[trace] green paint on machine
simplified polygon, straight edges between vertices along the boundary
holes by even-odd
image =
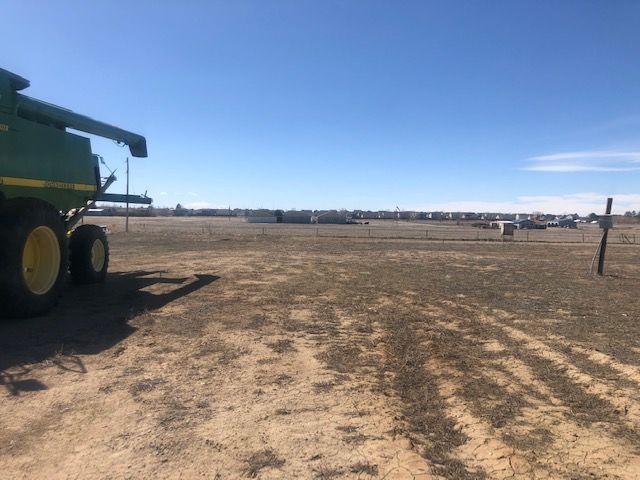
[[[69,128],[115,140],[127,144],[133,156],[147,157],[146,139],[142,136],[24,95],[19,92],[30,85],[29,81],[13,73],[0,69],[0,199],[27,198],[36,198],[47,202],[63,213],[86,207],[88,203],[97,200],[102,193],[98,158],[92,153],[89,139],[65,130]],[[129,202],[149,203],[150,199],[141,199],[130,197]]]
[[[106,279],[109,253],[106,235],[99,226],[88,224],[74,228],[85,213],[100,199],[109,198],[113,201],[150,204],[151,198],[133,195],[109,196],[105,192],[115,180],[113,173],[105,179],[100,176],[99,157],[92,153],[89,139],[66,130],[71,129],[115,140],[129,146],[132,156],[147,157],[146,139],[142,136],[19,93],[30,86],[29,80],[0,68],[0,317],[21,318],[45,313],[54,306],[67,274],[77,283],[99,283]]]

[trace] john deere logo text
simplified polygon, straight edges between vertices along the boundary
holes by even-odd
[[[0,132],[8,132],[9,130],[9,126],[5,124],[0,124]]]
[[[75,190],[75,184],[71,183],[62,182],[56,181],[45,181],[44,183],[44,187],[47,188],[53,188],[62,189]]]

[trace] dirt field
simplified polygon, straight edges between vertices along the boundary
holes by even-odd
[[[246,234],[229,236],[204,229],[182,229],[170,218],[149,231],[140,218],[126,236],[118,223],[111,225],[111,271],[106,285],[69,286],[56,311],[41,318],[0,323],[0,478],[77,479],[202,478],[327,479],[340,478],[431,479],[534,478],[565,479],[640,478],[640,245],[612,245],[608,252],[608,276],[599,279],[586,274],[595,248],[590,244],[459,242]]]

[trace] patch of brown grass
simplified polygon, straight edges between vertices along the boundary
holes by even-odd
[[[245,460],[246,466],[244,473],[247,476],[251,478],[256,478],[260,472],[262,470],[266,468],[280,468],[285,464],[285,460],[278,457],[274,451],[270,449],[267,449],[259,451],[252,454]]]

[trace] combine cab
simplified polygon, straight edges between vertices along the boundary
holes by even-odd
[[[144,196],[106,194],[106,189],[116,180],[113,174],[106,178],[100,176],[99,157],[92,153],[89,139],[69,132],[68,128],[111,139],[128,145],[133,156],[147,157],[146,141],[144,137],[19,93],[30,85],[30,81],[0,68],[0,317],[28,317],[48,311],[55,303],[68,271],[75,283],[95,283],[105,280],[109,258],[109,250],[105,233],[96,225],[84,225],[74,228],[87,210],[100,200],[150,204],[152,199]]]

